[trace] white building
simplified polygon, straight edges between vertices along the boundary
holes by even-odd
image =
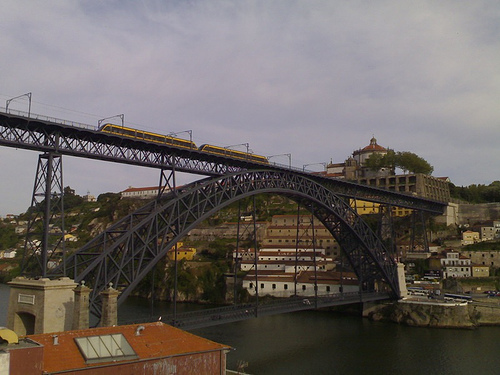
[[[257,286],[259,295],[271,295],[275,297],[287,298],[296,295],[303,297],[311,297],[315,296],[315,285],[317,285],[317,294],[320,295],[336,294],[342,292],[355,292],[359,291],[357,279],[353,273],[330,272],[313,272],[315,271],[300,272],[295,280],[295,274],[291,273],[277,272],[267,272],[264,274],[257,273],[257,280],[254,271],[247,273],[243,280],[243,286],[248,292],[252,296],[256,294]]]
[[[6,251],[2,251],[1,254],[3,259],[12,259],[16,257],[17,251],[15,250],[4,250]]]
[[[472,273],[471,266],[471,259],[461,255],[457,252],[451,251],[446,252],[444,257],[440,259],[443,275],[443,279],[454,277],[460,278],[463,277],[471,277]]]

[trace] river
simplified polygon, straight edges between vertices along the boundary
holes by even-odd
[[[500,374],[500,327],[483,327],[473,330],[413,328],[390,323],[373,322],[357,317],[325,312],[307,311],[271,316],[202,329],[192,330],[194,334],[228,345],[234,348],[228,355],[228,368],[235,369],[239,361],[248,362],[247,372],[255,375],[308,374],[386,374],[425,375]],[[151,311],[148,301],[138,298],[129,298],[120,308],[120,320],[125,321],[136,318],[142,318]],[[5,325],[7,312],[8,286],[0,284],[0,325]],[[156,304],[155,313],[160,315],[168,311],[168,304]],[[193,305],[183,305],[178,310],[189,309]]]

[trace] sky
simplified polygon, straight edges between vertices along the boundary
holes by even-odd
[[[448,177],[456,185],[487,184],[500,179],[500,1],[418,0],[341,1],[323,0],[187,0],[169,1],[151,0],[65,1],[3,0],[0,15],[0,107],[4,107],[7,100],[31,92],[31,112],[96,126],[99,119],[124,114],[124,125],[165,134],[191,130],[194,142],[226,146],[247,143],[254,153],[271,157],[271,161],[288,164],[288,153],[295,167],[321,171],[323,162],[344,162],[354,151],[367,146],[374,135],[380,146],[417,154],[433,165],[435,177]],[[73,187],[79,195],[122,191],[128,187],[157,186],[160,174],[157,170],[68,157],[63,158],[64,185]],[[0,216],[24,212],[30,205],[38,158],[37,152],[0,147]],[[9,109],[28,111],[27,95],[9,103]],[[200,177],[180,176],[180,182]]]

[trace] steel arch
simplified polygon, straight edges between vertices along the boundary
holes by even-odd
[[[159,200],[152,201],[135,212],[119,221],[68,258],[66,262],[66,269],[70,276],[78,282],[85,280],[87,286],[92,288],[90,299],[91,313],[100,317],[100,303],[99,294],[111,283],[121,291],[118,302],[123,302],[135,287],[152,269],[157,262],[164,257],[170,248],[201,222],[229,204],[249,196],[264,193],[272,193],[284,195],[300,202],[314,212],[336,238],[365,287],[372,285],[375,279],[384,280],[396,296],[398,292],[395,262],[389,255],[383,244],[347,202],[322,185],[305,176],[278,170],[253,170],[202,180],[182,187],[165,195]]]

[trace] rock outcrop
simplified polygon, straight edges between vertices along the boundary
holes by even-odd
[[[478,303],[466,304],[422,303],[406,301],[401,301],[393,303],[382,304],[371,307],[364,312],[364,316],[376,321],[389,321],[410,326],[422,327],[445,328],[474,328],[483,325],[500,325],[500,306]]]

